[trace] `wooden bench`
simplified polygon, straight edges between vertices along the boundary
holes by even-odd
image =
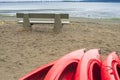
[[[32,29],[31,25],[36,24],[47,24],[45,23],[50,24],[54,24],[54,30],[53,28],[54,32],[61,32],[62,30],[63,24],[68,24],[69,22],[68,18],[69,20],[69,15],[67,14],[54,14],[50,13],[52,14],[44,13],[16,13],[16,17],[19,18],[23,18],[23,20],[22,21],[18,21],[18,23],[22,23],[24,28],[27,30],[31,30]],[[32,20],[30,19],[35,19],[36,18],[40,18],[42,20],[35,21],[37,20]]]

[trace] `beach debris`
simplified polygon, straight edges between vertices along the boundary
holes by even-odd
[[[19,28],[15,31],[20,32],[31,32],[33,30],[27,30],[24,28]]]
[[[4,25],[5,23],[6,22],[1,20],[0,23],[0,25]]]

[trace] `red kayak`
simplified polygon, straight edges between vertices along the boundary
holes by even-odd
[[[37,69],[33,71],[21,78],[18,80],[44,80],[44,79],[46,75],[50,69],[57,61],[53,61],[55,62],[52,62]]]
[[[75,78],[74,80],[101,80],[101,66],[102,62],[101,61],[101,57],[99,53],[99,50],[97,49],[92,49],[88,51],[84,54],[84,55],[81,61],[78,65],[78,68],[76,73]]]
[[[84,53],[84,49],[80,49],[82,50],[78,50],[70,53],[64,56],[58,60],[56,64],[52,67],[46,76],[44,80],[74,80],[74,78],[78,64],[81,60],[82,56],[83,58]]]
[[[102,76],[102,80],[120,80],[120,61],[118,56],[116,52],[113,52],[111,53],[107,56],[103,62],[102,66],[102,70],[101,74]]]

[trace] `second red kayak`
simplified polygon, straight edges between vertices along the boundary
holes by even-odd
[[[85,53],[81,61],[78,65],[78,68],[76,73],[75,80],[101,80],[101,69],[102,63],[100,53],[99,55],[100,51],[97,49],[92,49],[86,52]]]
[[[76,73],[76,71],[78,67],[77,68],[79,61],[80,63],[82,56],[83,58],[84,53],[84,49],[80,49],[82,50],[78,50],[70,53],[64,56],[58,60],[56,64],[52,67],[46,76],[44,80],[74,80],[74,77]]]

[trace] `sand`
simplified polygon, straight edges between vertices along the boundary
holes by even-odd
[[[120,20],[110,20],[104,19],[106,20],[100,19],[87,19],[75,18],[71,18],[71,23],[69,24],[65,24],[63,27],[63,32],[58,34],[56,34],[52,31],[53,27],[53,25],[43,24],[37,24],[32,26],[34,30],[30,31],[25,31],[22,26],[12,19],[10,18],[5,20],[3,19],[0,20],[0,80],[16,80],[27,73],[51,61],[55,60],[72,51],[84,48],[89,49],[98,48],[96,49],[101,49],[102,53],[103,58],[104,57],[109,53],[113,51],[115,51],[120,52]]]

